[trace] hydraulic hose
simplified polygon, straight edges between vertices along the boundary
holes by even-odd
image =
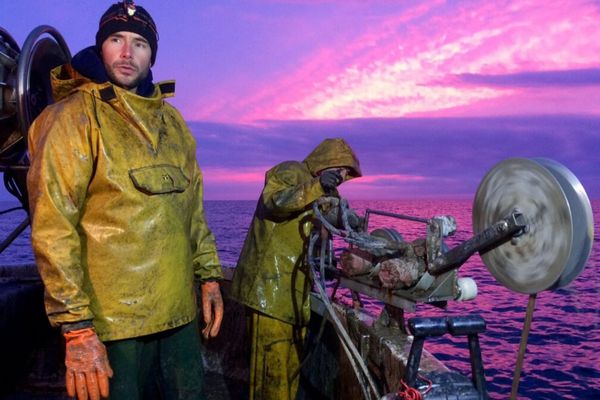
[[[381,397],[374,381],[369,372],[367,367],[343,325],[334,310],[331,302],[326,293],[324,277],[325,266],[326,250],[329,249],[329,258],[331,254],[332,245],[328,230],[324,226],[321,232],[321,242],[320,261],[318,267],[312,258],[310,258],[311,272],[316,287],[329,315],[335,330],[342,343],[342,346],[358,379],[363,395],[366,400],[372,400],[369,390],[369,387],[377,400]],[[318,239],[318,235],[314,234],[309,241],[309,254],[313,254],[314,245]],[[315,271],[319,271],[320,275],[318,279],[315,275]]]
[[[343,325],[337,316],[329,299],[324,289],[320,283],[320,281],[315,281],[318,290],[321,298],[327,310],[336,332],[341,340],[344,349],[359,381],[363,390],[363,394],[366,400],[370,400],[371,399],[365,379],[366,378],[368,385],[375,396],[376,400],[381,397],[372,377],[371,376],[366,365],[345,329]]]

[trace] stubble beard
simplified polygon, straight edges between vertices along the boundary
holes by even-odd
[[[144,71],[140,71],[139,67],[133,63],[125,62],[116,62],[111,65],[106,67],[107,74],[112,83],[127,90],[132,90],[137,88],[141,82],[145,79],[148,74],[149,68]],[[119,77],[114,71],[121,65],[126,65],[133,68],[136,76],[132,80],[128,80],[126,76],[125,79]]]

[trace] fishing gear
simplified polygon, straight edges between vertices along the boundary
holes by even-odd
[[[473,206],[473,236],[451,248],[444,241],[457,230],[454,217],[444,215],[425,218],[367,209],[363,217],[351,209],[345,199],[324,196],[313,204],[315,223],[309,242],[309,260],[317,289],[356,373],[365,398],[376,391],[363,361],[335,313],[326,292],[326,277],[335,279],[335,286],[350,289],[354,303],[362,293],[399,310],[400,327],[405,331],[403,311],[415,311],[418,302],[444,308],[449,300],[471,300],[477,295],[477,286],[472,278],[458,278],[457,270],[475,253],[479,253],[483,262],[497,281],[511,290],[530,295],[513,382],[511,399],[516,397],[536,296],[541,291],[558,289],[569,284],[582,272],[590,255],[594,237],[591,205],[583,187],[573,173],[556,161],[540,158],[531,159],[513,158],[499,163],[488,172],[479,186]],[[377,215],[426,225],[426,235],[407,242],[394,228],[380,228],[369,231],[369,215]],[[473,377],[474,388],[485,393],[485,380],[482,373]],[[341,243],[348,247],[340,249],[333,246]]]

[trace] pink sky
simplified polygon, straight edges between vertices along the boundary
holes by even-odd
[[[198,158],[205,175],[207,199],[256,199],[261,189],[265,171],[280,161],[302,158],[325,137],[343,136],[351,143],[362,162],[365,178],[348,184],[347,195],[358,198],[424,196],[473,196],[479,181],[491,166],[507,157],[550,157],[570,167],[593,197],[600,197],[600,169],[597,162],[600,141],[600,2],[587,0],[549,1],[486,1],[244,0],[177,1],[139,1],[154,16],[160,33],[157,62],[153,70],[156,80],[177,79],[177,95],[173,100],[191,126],[198,143]],[[52,24],[63,34],[73,54],[92,42],[100,15],[113,1],[63,1],[21,0],[3,4],[0,23],[21,45],[35,25]]]
[[[578,90],[572,90],[567,99],[560,101],[564,91],[522,87],[496,87],[483,84],[468,84],[460,78],[466,74],[489,75],[509,75],[524,72],[542,72],[598,68],[600,49],[600,13],[597,3],[565,1],[561,2],[454,2],[454,6],[434,1],[396,10],[398,14],[358,18],[362,13],[377,7],[378,2],[364,2],[363,6],[353,4],[338,7],[350,9],[357,23],[340,32],[328,28],[307,53],[299,55],[297,63],[269,77],[270,82],[256,81],[242,87],[233,80],[234,87],[226,83],[221,86],[220,100],[200,97],[187,113],[190,119],[206,120],[247,121],[266,119],[329,119],[375,117],[425,116],[430,113],[456,115],[455,109],[462,109],[461,115],[469,115],[469,107],[480,109],[481,103],[492,104],[486,110],[493,115],[515,113],[510,103],[519,102],[519,112],[554,113],[565,110],[563,104],[580,112],[599,114],[600,102],[577,102]],[[297,23],[292,23],[281,33],[286,37],[292,34],[302,36]],[[492,106],[504,103],[506,108]],[[598,98],[597,86],[593,94]]]

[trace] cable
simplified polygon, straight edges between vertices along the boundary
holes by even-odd
[[[371,396],[369,390],[369,386],[377,400],[381,397],[374,381],[365,363],[345,329],[334,310],[331,302],[326,293],[324,275],[325,267],[326,249],[330,250],[327,258],[332,262],[332,256],[333,244],[329,236],[332,233],[345,237],[344,232],[337,229],[325,219],[319,209],[319,205],[327,203],[331,204],[331,198],[321,198],[313,204],[313,210],[316,216],[322,223],[321,232],[312,232],[309,241],[309,247],[308,260],[311,267],[310,272],[313,280],[333,324],[334,329],[340,339],[342,346],[355,373],[360,384],[363,395],[366,400],[371,400]],[[313,256],[314,252],[314,247],[320,235],[321,239],[321,244],[319,264],[317,265]],[[320,272],[318,280],[315,272]]]
[[[322,301],[326,308],[333,324],[335,330],[342,343],[344,351],[345,351],[359,381],[363,390],[363,394],[366,400],[371,399],[371,398],[367,390],[367,386],[364,380],[366,378],[371,389],[377,399],[380,398],[378,390],[365,364],[341,322],[337,316],[329,299],[323,287],[316,281],[315,282]]]
[[[357,377],[361,383],[361,388],[367,387],[364,381],[366,377],[367,382],[377,399],[381,397],[375,384],[369,372],[367,367],[355,346],[338,317],[333,308],[332,304],[327,295],[324,287],[321,283],[321,279],[317,280],[315,276],[316,265],[313,264],[311,271],[314,281],[319,293],[333,324],[335,330],[342,342],[345,351],[352,366],[355,371]],[[369,393],[363,390],[363,394],[365,394],[365,399],[370,399]],[[324,263],[323,259],[320,263]]]

